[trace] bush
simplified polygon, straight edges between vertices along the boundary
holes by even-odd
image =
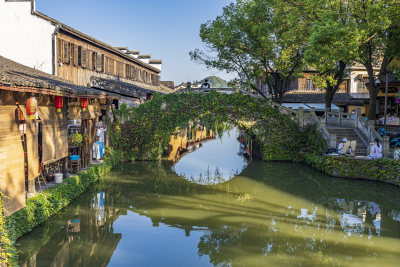
[[[322,156],[314,154],[304,154],[304,162],[308,165],[328,174],[336,177],[340,177],[362,179],[377,181],[400,186],[400,162],[389,159],[366,160],[347,157],[327,156]]]
[[[17,251],[13,245],[6,228],[6,220],[2,212],[1,211],[0,216],[0,266],[13,266],[17,265]],[[0,211],[4,210],[3,209],[2,202],[1,198],[0,199]],[[0,197],[4,196],[0,193]]]

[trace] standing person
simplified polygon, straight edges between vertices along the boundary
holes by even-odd
[[[210,84],[208,83],[208,79],[205,79],[205,81],[202,85],[202,88],[210,88]]]
[[[400,142],[399,142],[395,144],[395,148],[396,147],[394,152],[393,155],[394,159],[396,160],[400,160]]]
[[[383,148],[381,143],[380,143],[378,138],[376,138],[375,141],[375,143],[372,148],[372,153],[371,157],[377,159],[382,158],[382,148]]]

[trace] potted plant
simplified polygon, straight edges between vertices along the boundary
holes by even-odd
[[[82,135],[78,133],[75,133],[71,135],[69,139],[71,147],[72,149],[73,147],[73,151],[76,151],[71,155],[69,156],[70,160],[75,160],[73,161],[79,160],[80,156],[78,154],[78,149],[82,144],[83,140],[83,136]]]
[[[70,136],[70,143],[72,147],[79,147],[81,146],[83,141],[83,137],[82,135],[78,133],[75,133]]]

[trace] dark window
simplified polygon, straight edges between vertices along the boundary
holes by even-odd
[[[92,52],[92,64],[91,69],[94,71],[96,71],[97,65],[97,54],[96,52]]]
[[[78,52],[77,50],[78,54],[78,66],[82,66],[82,47],[80,46],[78,46]]]
[[[104,59],[104,54],[97,54],[97,66],[96,70],[99,72],[104,72],[104,65],[105,61],[104,63],[105,57]]]
[[[88,64],[88,50],[84,48],[82,48],[81,55],[81,65],[83,68],[87,68]]]
[[[59,63],[63,62],[63,56],[62,58],[63,52],[63,48],[62,39],[61,41],[58,37],[57,40],[57,60]]]
[[[69,42],[63,41],[62,40],[63,46],[63,63],[69,64],[70,62],[70,46]]]

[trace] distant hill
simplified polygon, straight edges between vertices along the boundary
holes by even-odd
[[[228,82],[221,78],[216,76],[210,76],[206,78],[212,88],[227,88],[228,86]]]
[[[207,79],[209,84],[210,84],[211,88],[227,88],[228,86],[228,82],[221,78],[216,76],[210,76],[200,81],[195,81],[194,80],[193,85],[196,85],[201,86],[205,79]]]

